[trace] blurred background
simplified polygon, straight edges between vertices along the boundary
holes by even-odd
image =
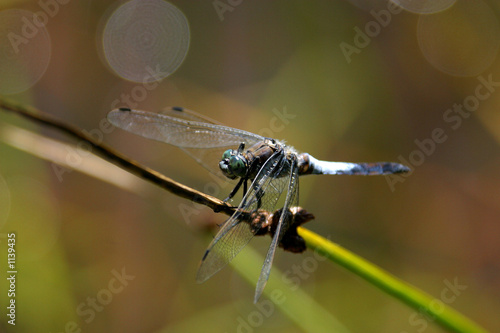
[[[232,188],[223,185],[179,149],[111,128],[104,120],[110,109],[123,106],[157,112],[167,106],[180,105],[233,127],[285,140],[290,145],[323,160],[362,162],[393,161],[409,165],[413,173],[402,177],[305,176],[300,182],[300,205],[317,217],[305,226],[354,252],[431,295],[470,317],[491,332],[500,331],[500,172],[500,64],[498,54],[500,39],[500,6],[493,0],[400,1],[399,6],[387,1],[166,1],[10,1],[0,3],[0,94],[35,107],[79,127],[132,158],[180,182],[223,199]],[[161,190],[89,154],[82,144],[8,113],[0,111],[0,306],[0,332],[301,332],[306,329],[277,308],[268,311],[251,303],[260,267],[249,284],[230,265],[202,285],[195,283],[196,268],[210,240],[202,230],[204,225],[223,222],[226,217]],[[311,252],[292,254],[278,250],[271,275],[283,273],[288,277],[279,288],[304,291],[326,314],[352,332],[442,332],[432,318],[407,307],[351,273],[330,262],[318,260]],[[8,233],[16,233],[16,326],[9,325],[5,310],[8,303],[6,273]],[[271,238],[258,236],[240,256],[253,249],[264,256]]]

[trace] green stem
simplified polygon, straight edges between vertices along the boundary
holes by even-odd
[[[362,258],[320,236],[309,230],[299,227],[298,230],[299,235],[305,239],[308,247],[364,279],[378,288],[420,312],[424,312],[442,326],[454,332],[483,333],[488,332],[474,322],[445,304],[439,300],[421,291]],[[439,301],[439,306],[431,306]]]

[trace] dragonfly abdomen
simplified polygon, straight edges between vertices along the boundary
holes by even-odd
[[[335,162],[318,160],[306,153],[304,153],[299,155],[299,175],[315,174],[350,175],[382,175],[400,173],[405,173],[411,170],[407,167],[399,163],[387,162],[363,163],[357,163]]]

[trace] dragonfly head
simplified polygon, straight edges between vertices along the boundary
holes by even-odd
[[[247,170],[247,161],[245,157],[237,150],[233,150],[229,149],[224,152],[222,156],[222,160],[219,162],[219,166],[224,175],[230,179],[234,179],[238,177],[245,177]]]

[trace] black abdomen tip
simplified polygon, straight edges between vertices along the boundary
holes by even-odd
[[[184,108],[182,107],[176,106],[171,108],[175,111],[183,112],[184,110]]]
[[[128,112],[132,111],[131,110],[130,108],[119,108],[119,111]]]

